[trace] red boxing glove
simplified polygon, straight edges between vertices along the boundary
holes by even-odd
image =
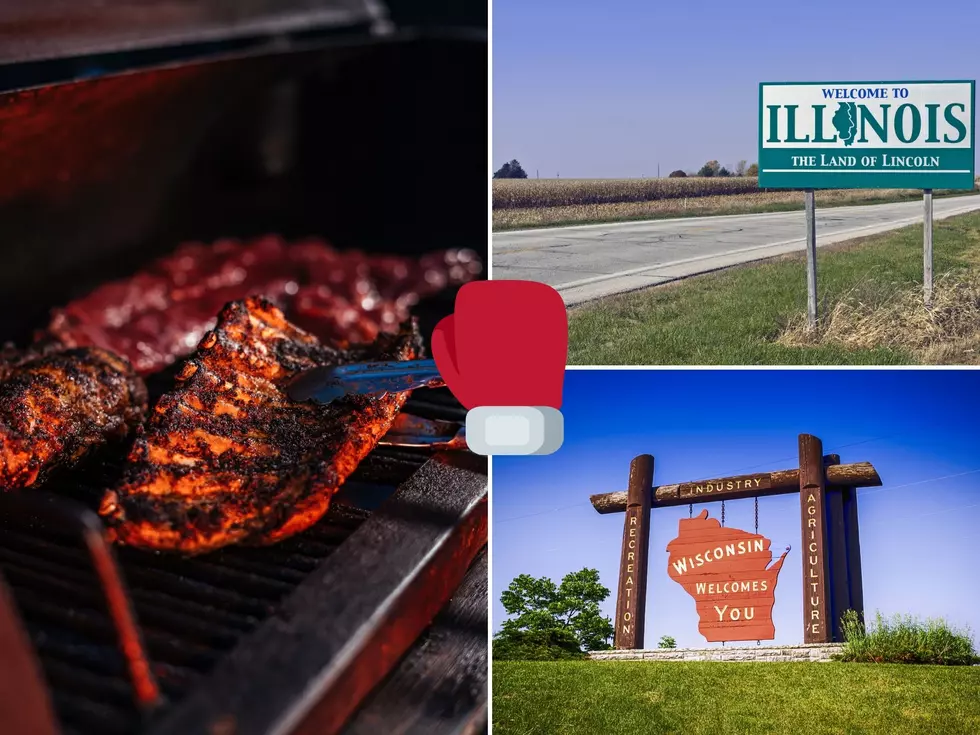
[[[568,329],[566,309],[560,294],[548,285],[536,282],[503,280],[471,282],[461,287],[456,298],[455,313],[438,322],[432,337],[432,353],[441,376],[461,404],[470,411],[467,417],[467,440],[472,450],[484,454],[521,454],[554,452],[562,442],[563,424],[560,413],[565,366],[567,361]]]
[[[568,329],[566,309],[560,294],[548,285],[536,282],[503,280],[470,282],[461,287],[456,298],[454,314],[444,318],[436,325],[432,338],[432,352],[439,371],[451,391],[465,408],[470,409],[480,406],[543,406],[559,409],[561,405],[564,374],[567,359]]]

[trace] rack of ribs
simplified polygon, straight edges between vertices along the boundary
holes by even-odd
[[[282,309],[293,323],[322,339],[345,344],[370,344],[382,333],[394,333],[408,320],[410,310],[419,300],[474,279],[483,268],[474,251],[463,249],[446,250],[417,257],[370,255],[357,251],[338,251],[317,238],[288,244],[282,237],[271,235],[244,242],[228,239],[209,244],[186,243],[129,278],[107,283],[53,313],[49,326],[37,337],[68,347],[97,346],[127,357],[140,375],[148,375],[165,368],[192,353],[205,332],[214,327],[216,315],[225,304],[252,296],[265,296]]]
[[[0,491],[28,487],[42,481],[57,469],[69,467],[96,448],[111,441],[125,438],[145,417],[147,406],[146,387],[126,360],[104,350],[94,348],[52,349],[19,353],[4,349],[0,355]]]
[[[395,334],[383,334],[372,345],[349,350],[329,346],[287,321],[283,312],[265,298],[255,297],[228,304],[219,314],[215,328],[203,336],[196,353],[181,366],[174,390],[160,399],[136,439],[118,485],[106,493],[99,508],[113,540],[130,546],[195,554],[235,543],[262,545],[275,542],[312,526],[325,512],[334,493],[389,428],[409,394],[405,392],[375,396],[351,396],[327,405],[291,402],[284,389],[293,376],[312,367],[370,360],[406,360],[420,356],[421,340],[414,321]]]

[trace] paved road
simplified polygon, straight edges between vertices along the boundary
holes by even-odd
[[[613,294],[644,288],[680,278],[805,249],[805,221],[803,211],[692,218],[504,232],[493,234],[493,278],[541,281],[550,284],[560,292],[568,306]],[[820,209],[817,192],[817,247],[923,222],[922,201]],[[934,200],[935,220],[980,209],[980,194]]]

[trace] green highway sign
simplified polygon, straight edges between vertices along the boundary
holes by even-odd
[[[975,178],[975,81],[902,81],[880,82],[761,83],[759,95],[759,187],[766,188],[838,189],[843,188],[973,189]]]

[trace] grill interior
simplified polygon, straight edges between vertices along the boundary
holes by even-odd
[[[372,514],[370,509],[418,470],[431,454],[421,450],[377,447],[344,486],[327,516],[309,531],[267,548],[229,548],[191,559],[124,548],[115,552],[153,673],[165,701],[156,709],[140,710],[98,578],[79,538],[62,524],[40,523],[28,512],[16,513],[16,500],[9,499],[0,536],[0,566],[42,666],[56,713],[66,733],[135,733],[151,726],[158,716],[177,703],[206,675],[220,658],[271,615],[286,596],[330,555],[343,551],[343,542]],[[416,393],[406,406],[406,412],[426,418],[462,422],[466,413],[447,391],[437,390]],[[96,497],[97,485],[80,483],[66,489],[80,499]],[[51,499],[55,504],[74,505],[58,496]]]
[[[284,53],[209,60],[0,94],[0,278],[0,339],[26,343],[51,310],[112,279],[126,277],[184,241],[212,242],[228,237],[246,240],[274,232],[291,241],[311,236],[323,238],[339,249],[410,255],[464,246],[486,254],[486,44],[448,39],[370,41],[334,43]],[[433,326],[422,320],[423,335]]]

